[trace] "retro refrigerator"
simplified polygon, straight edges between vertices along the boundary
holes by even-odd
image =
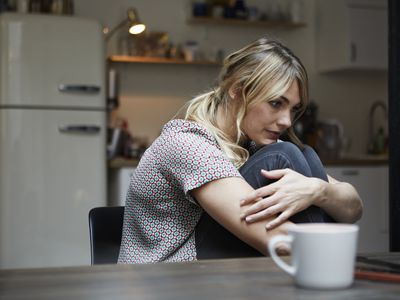
[[[17,268],[63,266],[90,264],[90,247],[88,227],[88,212],[93,207],[106,205],[106,130],[104,42],[100,25],[94,21],[68,16],[60,16],[4,13],[0,15],[0,268]]]

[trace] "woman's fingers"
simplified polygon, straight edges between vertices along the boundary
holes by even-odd
[[[268,223],[266,225],[266,230],[270,230],[280,225],[289,219],[290,216],[291,218],[292,213],[289,211],[287,210],[283,212],[274,219]]]
[[[279,212],[279,210],[277,206],[276,208],[277,200],[271,197],[269,197],[260,200],[256,203],[252,205],[248,208],[242,213],[241,218],[246,220],[248,222],[253,222],[266,217],[271,216]]]
[[[278,169],[269,171],[262,169],[261,172],[261,174],[265,177],[269,179],[273,179],[277,180],[281,178],[289,172],[290,172],[290,169]]]
[[[261,201],[264,198],[272,195],[276,193],[276,192],[279,188],[279,182],[275,182],[255,190],[242,199],[241,198],[240,205],[242,206]],[[276,179],[280,178],[285,174],[288,172],[285,170],[279,170],[269,171],[261,170],[262,175],[268,178],[272,179]]]
[[[260,188],[252,192],[242,199],[241,198],[240,205],[242,206],[261,201],[262,199],[271,195],[275,192],[276,188],[271,184]]]
[[[279,188],[280,183],[277,181],[275,182],[270,184],[263,187],[257,189],[253,192],[251,193],[241,200],[240,204],[241,206],[260,201],[262,199],[271,195],[275,193]],[[290,169],[280,169],[269,171],[263,170],[262,168],[261,173],[261,174],[269,179],[272,179],[277,180],[281,178],[290,172]]]
[[[241,218],[249,222],[254,222],[269,218],[270,219],[266,225],[267,230],[273,229],[286,221],[293,215],[305,209],[313,204],[313,198],[312,179],[304,176],[290,169],[281,169],[270,171],[261,170],[261,173],[265,178],[277,180],[275,182],[266,186],[260,188],[249,194],[241,201],[241,205],[251,205],[248,207],[244,208]]]

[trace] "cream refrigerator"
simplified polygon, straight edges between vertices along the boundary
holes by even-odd
[[[17,268],[79,265],[90,264],[90,246],[88,230],[88,213],[91,207],[106,205],[106,115],[104,86],[105,78],[104,42],[100,25],[96,22],[75,17],[8,13],[0,15],[0,268]]]

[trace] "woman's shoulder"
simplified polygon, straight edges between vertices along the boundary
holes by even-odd
[[[216,141],[214,137],[208,129],[204,126],[196,122],[182,119],[174,119],[165,124],[160,136],[170,138],[174,136],[191,136],[194,138],[198,137],[209,141],[215,143]]]
[[[207,128],[196,122],[179,119],[175,119],[168,122],[164,127],[159,137],[154,142],[150,148],[152,153],[159,159],[167,157],[174,157],[179,156],[181,160],[186,158],[186,154],[192,157],[208,157],[212,152],[214,156],[221,156],[222,152],[215,138]]]

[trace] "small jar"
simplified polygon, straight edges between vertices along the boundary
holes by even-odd
[[[3,12],[5,12],[9,10],[9,8],[8,1],[6,0],[0,0],[0,13]]]
[[[63,13],[67,15],[73,15],[74,13],[74,4],[73,0],[64,0]]]
[[[51,4],[51,13],[54,14],[58,14],[60,15],[64,13],[64,0],[53,0]]]
[[[195,17],[203,17],[208,15],[208,7],[207,3],[199,1],[198,2],[194,2],[192,6],[192,15]]]
[[[16,4],[16,8],[17,12],[22,13],[28,13],[29,11],[29,0],[18,0]]]
[[[184,46],[183,50],[184,54],[184,59],[187,61],[191,62],[197,59],[198,59],[198,49],[199,47],[197,42],[195,41],[187,41]]]
[[[42,11],[42,5],[41,0],[31,0],[29,3],[29,12],[36,13],[41,13]]]

